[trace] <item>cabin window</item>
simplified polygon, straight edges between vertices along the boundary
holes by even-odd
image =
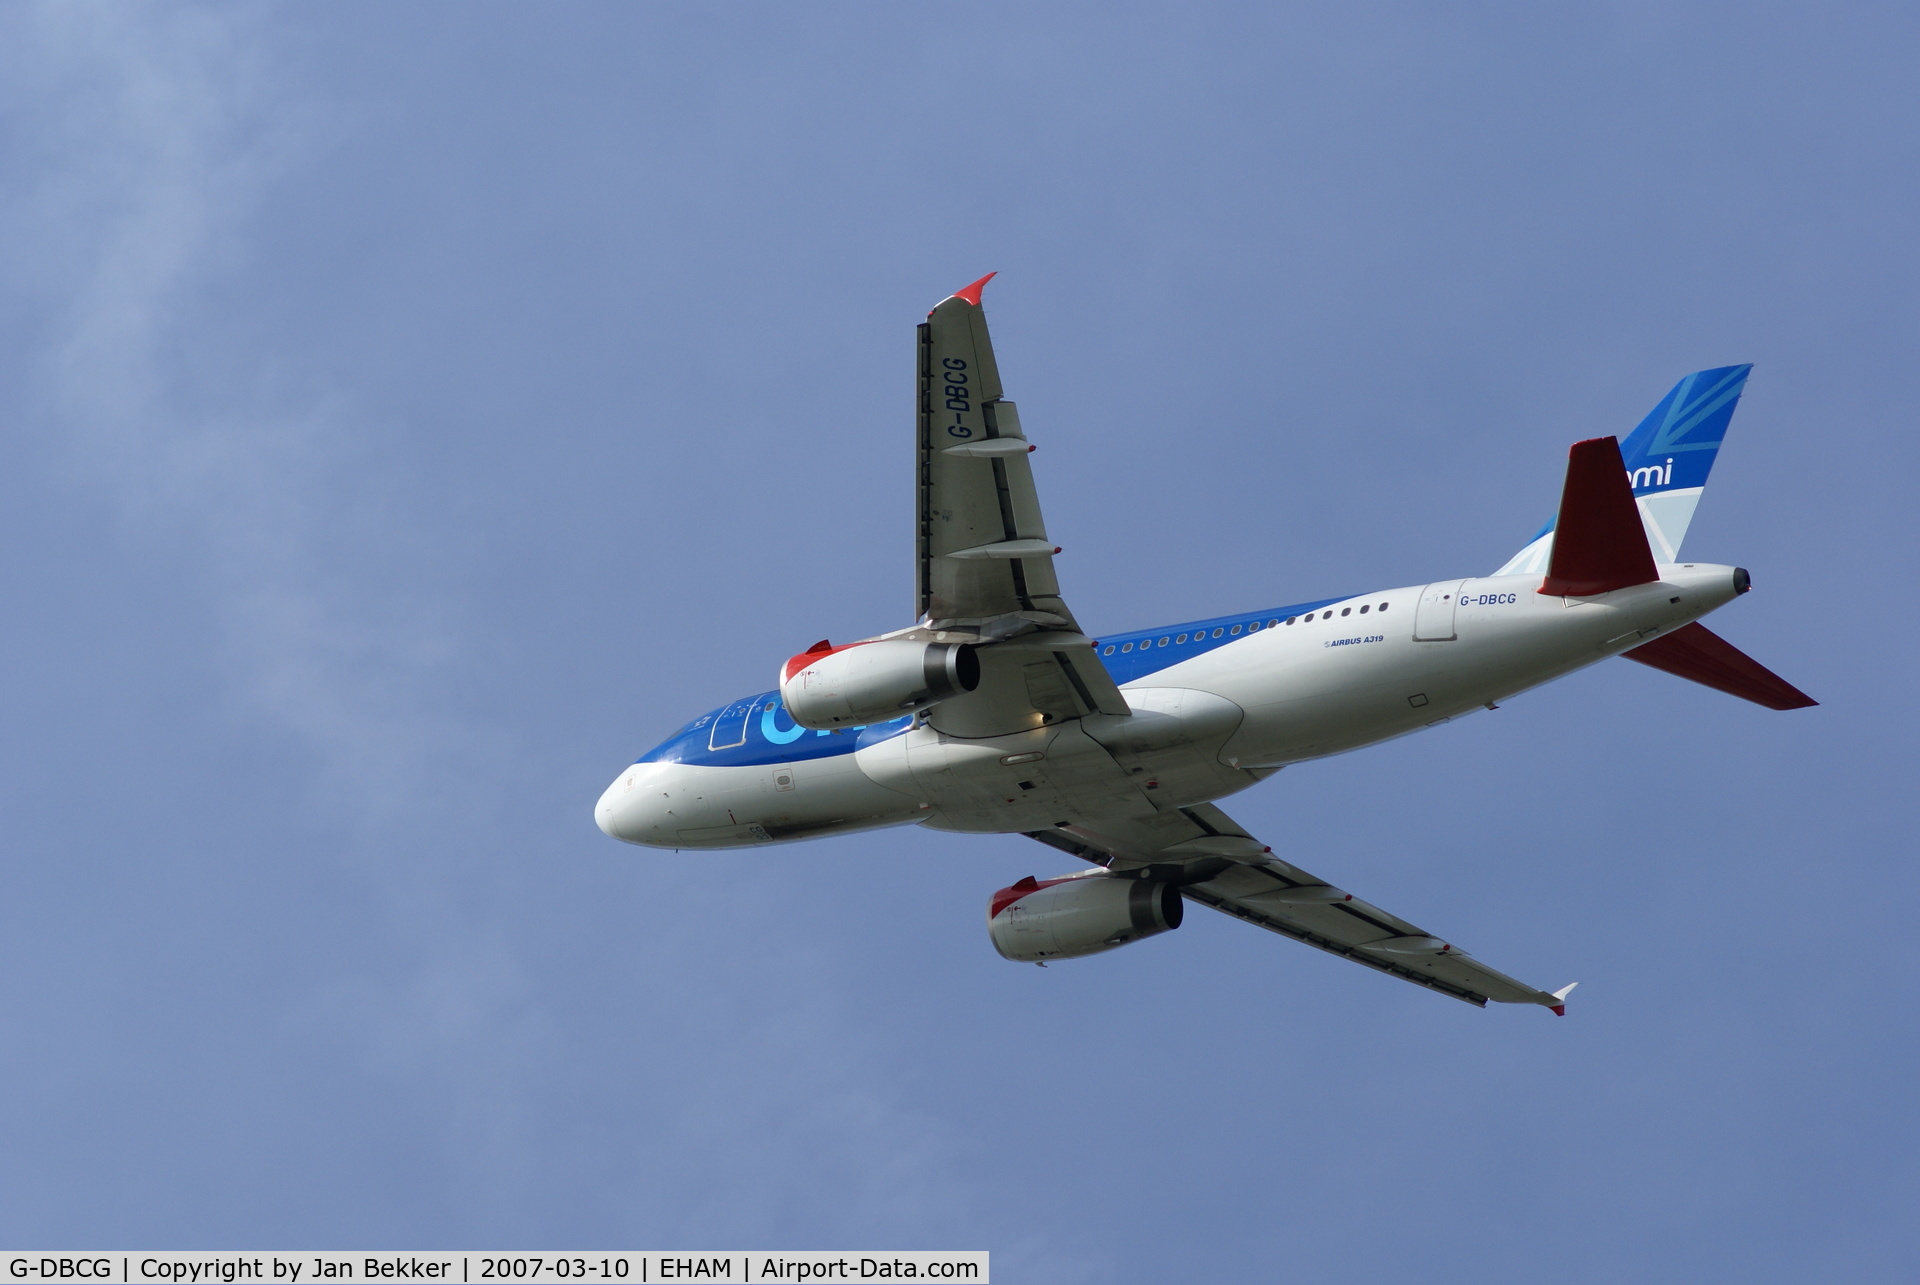
[[[1132,651],[1134,644],[1130,642],[1123,645],[1121,649],[1123,653]]]
[[[1291,616],[1285,619],[1285,624],[1289,626],[1293,625],[1296,621],[1296,617]]]
[[[1184,633],[1177,635],[1176,642],[1178,644],[1185,644],[1188,640],[1188,635]]]
[[[1367,614],[1370,610],[1370,604],[1364,604],[1359,608],[1360,614]]]
[[[1104,647],[1102,654],[1105,655],[1112,655],[1115,651],[1115,647],[1110,644]]]
[[[1352,607],[1341,609],[1341,616],[1344,617],[1349,616],[1352,612]]]
[[[1321,619],[1323,620],[1330,619],[1334,613],[1330,610],[1322,612]]]
[[[1237,624],[1231,628],[1230,633],[1236,636],[1242,632],[1242,626]]]
[[[1278,627],[1279,623],[1280,623],[1278,619],[1274,619],[1267,622],[1267,627],[1269,628]]]
[[[1261,622],[1255,621],[1248,625],[1249,632],[1257,631],[1262,627]]]
[[[1164,647],[1168,645],[1170,640],[1168,637],[1164,636],[1159,639],[1158,644],[1159,646]]]
[[[1224,631],[1222,627],[1217,627],[1212,630],[1211,636],[1215,638],[1221,637]]]
[[[1388,609],[1389,604],[1386,601],[1379,604],[1378,609],[1383,612]]]

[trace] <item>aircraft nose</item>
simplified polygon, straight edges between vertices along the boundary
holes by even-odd
[[[614,793],[614,788],[610,787],[602,796],[595,808],[595,820],[598,827],[610,837],[619,839],[618,824],[615,815],[615,805],[611,797]]]
[[[594,815],[596,824],[608,836],[628,843],[645,843],[656,826],[655,819],[648,815],[650,794],[643,786],[641,778],[646,775],[643,765],[632,766],[607,787],[596,804]]]

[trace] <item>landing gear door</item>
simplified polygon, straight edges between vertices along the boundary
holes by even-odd
[[[1455,616],[1460,589],[1465,580],[1430,584],[1423,590],[1417,609],[1413,636],[1415,641],[1450,641],[1456,639]]]

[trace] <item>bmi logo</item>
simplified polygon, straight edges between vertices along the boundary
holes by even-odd
[[[1670,456],[1663,466],[1649,466],[1630,470],[1629,477],[1631,488],[1637,491],[1645,488],[1670,485],[1674,460]]]

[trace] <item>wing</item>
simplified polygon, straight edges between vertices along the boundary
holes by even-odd
[[[1215,806],[1199,805],[1168,811],[1146,821],[1116,819],[1111,825],[1068,825],[1029,834],[1031,838],[1118,872],[1142,871],[1178,884],[1184,898],[1415,984],[1482,1006],[1488,1002],[1540,1004],[1562,1014],[1570,985],[1556,994],[1536,989],[1483,964],[1451,944],[1276,857]]]
[[[1052,560],[1056,550],[1047,537],[1027,456],[1032,449],[1021,429],[1015,404],[1004,400],[990,338],[979,300],[986,278],[937,305],[918,329],[918,616],[935,628],[983,627],[1000,618],[1024,614],[1037,623],[1077,627],[1060,594]]]
[[[1029,718],[1077,718],[1096,711],[1125,716],[1130,710],[1060,595],[1053,559],[1028,458],[1031,450],[1013,403],[1004,399],[991,341],[979,301],[985,278],[941,302],[918,328],[917,572],[916,630],[981,644],[986,671],[979,700],[970,698],[942,717],[965,719],[970,736],[1011,729]]]

